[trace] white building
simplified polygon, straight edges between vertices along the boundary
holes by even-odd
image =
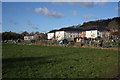
[[[24,35],[24,40],[37,40],[38,39],[38,35],[29,34],[25,36]]]
[[[56,31],[55,34],[55,38],[56,40],[60,40],[64,39],[66,34],[65,35],[65,31]]]
[[[103,30],[99,28],[83,29],[85,30],[81,29],[77,29],[73,28],[71,29],[67,29],[63,28],[63,29],[51,31],[47,34],[47,38],[53,40],[59,40],[68,39],[72,39],[81,37],[92,38],[98,38],[98,37],[102,38],[103,36],[108,37],[109,37],[110,34],[108,30]]]
[[[55,34],[56,41],[57,40],[69,39],[73,39],[77,37],[81,37],[81,31],[56,31]]]
[[[86,37],[89,38],[93,38],[102,37],[102,34],[100,33],[103,33],[97,30],[89,30],[91,31],[86,31]]]
[[[54,39],[54,34],[55,36],[54,32],[49,33],[47,35],[47,39]]]
[[[80,29],[59,29],[61,30],[52,31],[47,34],[47,38],[49,39],[51,39],[54,40],[52,39],[57,40],[69,39],[73,39],[77,37],[81,37],[82,30]]]
[[[90,28],[92,29],[87,29],[86,32],[86,36],[84,37],[91,38],[98,38],[98,37],[102,38],[103,36],[108,37],[110,36],[110,34],[109,30],[105,29],[107,30],[104,30],[100,28]]]

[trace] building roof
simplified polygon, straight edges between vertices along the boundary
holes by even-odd
[[[84,31],[84,29],[71,28],[62,28],[58,30],[53,30],[48,32],[48,33],[52,33],[58,31]]]
[[[52,33],[57,31],[59,30],[52,30],[47,33]]]

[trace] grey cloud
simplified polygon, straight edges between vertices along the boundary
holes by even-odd
[[[34,10],[31,8],[26,8],[27,11],[34,13]]]
[[[38,30],[39,28],[35,26],[32,26],[32,27],[34,30]]]
[[[0,30],[2,26],[2,22],[0,22]]]
[[[102,16],[90,15],[85,15],[81,17],[84,19],[82,20],[86,20],[95,19],[100,19],[101,17]]]
[[[101,5],[102,6],[107,4],[109,2],[94,2],[94,5]]]
[[[73,16],[77,16],[77,11],[74,10],[71,12]]]
[[[88,7],[94,7],[94,5],[95,7],[94,2],[83,2],[79,3],[81,5],[79,6]]]
[[[33,25],[31,21],[29,20],[28,19],[27,23],[30,27],[31,26]]]
[[[26,8],[26,10],[31,11],[31,8]]]
[[[71,0],[50,0],[53,2],[118,2],[120,0],[73,0],[75,1]]]
[[[27,25],[31,27],[32,29],[36,30],[40,29],[37,27],[40,25],[37,25],[33,24],[31,20],[28,20],[27,23]]]
[[[10,22],[10,24],[14,25],[18,25],[18,22],[13,20],[8,21]]]
[[[116,6],[115,9],[116,10],[120,11],[120,6]]]
[[[84,7],[89,8],[95,7],[97,5],[102,6],[106,4],[108,2],[53,2],[53,4],[57,4],[62,5],[63,4],[72,5]]]
[[[60,18],[66,16],[64,14],[53,11],[48,10],[48,8],[35,8],[35,13],[41,14],[48,17],[55,18]]]
[[[16,9],[17,8],[10,8],[10,11],[14,12]]]

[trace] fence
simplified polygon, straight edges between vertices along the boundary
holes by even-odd
[[[70,47],[74,46],[79,47],[97,47],[110,48],[110,47],[114,48],[118,48],[120,45],[120,40],[111,41],[113,40],[109,41],[102,41],[102,42],[98,40],[97,41],[91,40],[83,40],[80,42],[70,41],[69,40],[67,44],[59,44],[60,41],[52,40],[30,40],[32,41],[28,40],[30,41],[24,41],[18,42],[12,41],[14,42],[9,41],[9,43],[22,44],[26,44],[31,45],[35,44],[36,45],[43,45],[56,46],[69,46],[67,47],[71,46]]]

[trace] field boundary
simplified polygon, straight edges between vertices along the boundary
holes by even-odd
[[[73,46],[63,45],[59,45],[53,44],[55,45],[42,44],[40,44],[36,43],[38,44],[32,43],[30,44],[22,44],[25,45],[35,45],[48,46],[53,46],[64,47],[68,47],[81,48],[86,48],[99,49],[105,49],[117,51],[120,51],[120,49],[118,48],[108,48],[98,47],[94,47],[84,46],[80,47],[82,46]]]

